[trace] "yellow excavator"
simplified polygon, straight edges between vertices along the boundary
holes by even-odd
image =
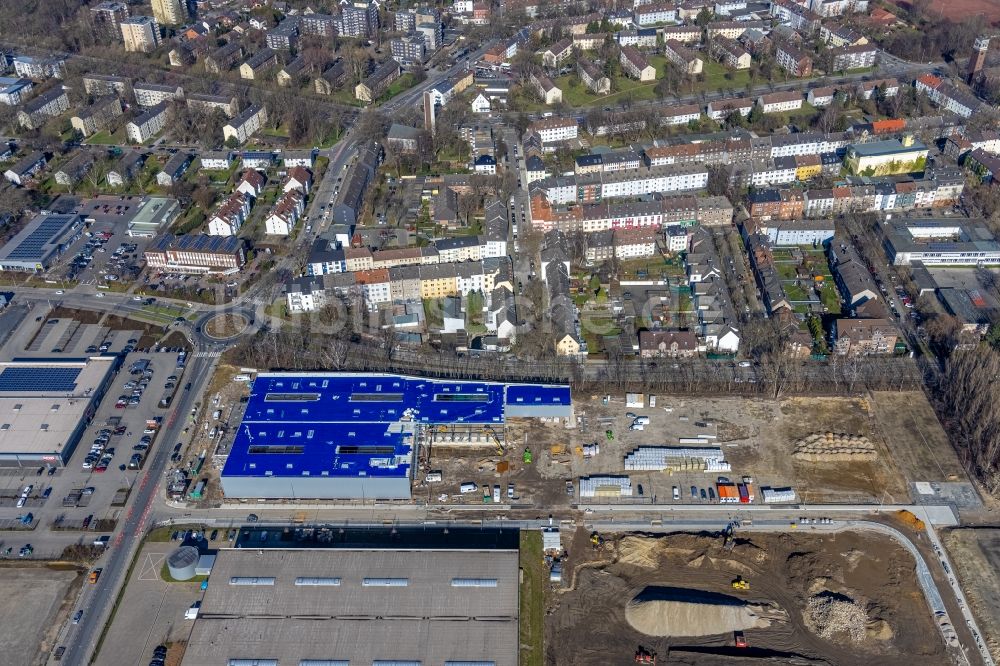
[[[745,591],[750,591],[750,584],[745,580],[741,577],[737,577],[734,581],[732,581],[731,585],[734,590]]]

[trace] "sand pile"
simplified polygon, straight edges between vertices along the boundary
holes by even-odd
[[[829,639],[845,634],[855,643],[863,642],[868,636],[869,619],[866,610],[855,601],[845,596],[831,593],[822,593],[811,598],[806,608],[806,618],[812,629],[822,638]]]
[[[633,628],[642,633],[651,636],[687,637],[712,635],[768,627],[773,622],[786,620],[786,613],[777,607],[743,602],[739,599],[725,595],[681,588],[649,587],[638,595],[626,606],[625,613],[626,619]]]
[[[867,437],[840,433],[824,432],[811,434],[796,442],[793,455],[796,459],[813,462],[856,461],[874,461],[876,457],[876,447]]]

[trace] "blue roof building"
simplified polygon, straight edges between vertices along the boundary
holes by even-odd
[[[262,373],[254,381],[246,409],[222,473],[222,487],[228,498],[408,499],[421,428],[429,426],[450,425],[501,429],[507,417],[570,417],[572,410],[569,386],[514,385],[486,382],[449,381],[396,375],[337,373]]]

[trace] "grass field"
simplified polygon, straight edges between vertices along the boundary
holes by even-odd
[[[519,640],[520,644],[520,666],[541,666],[544,662],[543,644],[544,624],[544,587],[546,583],[546,569],[544,563],[542,549],[542,533],[537,530],[526,531],[522,530],[520,534],[520,568],[523,573],[523,579],[521,584]]]

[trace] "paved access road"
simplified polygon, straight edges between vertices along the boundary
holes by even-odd
[[[179,440],[192,405],[204,392],[218,358],[193,353],[185,374],[193,380],[192,390],[182,392],[170,413],[165,418],[165,425],[158,439],[155,453],[139,478],[124,516],[113,535],[111,548],[98,564],[105,569],[97,584],[85,586],[77,608],[85,611],[80,625],[69,624],[60,637],[60,644],[67,647],[62,662],[70,666],[83,666],[88,664],[126,576],[127,570],[146,531],[152,523],[151,514],[155,507],[162,504],[161,484],[171,453],[168,443]]]

